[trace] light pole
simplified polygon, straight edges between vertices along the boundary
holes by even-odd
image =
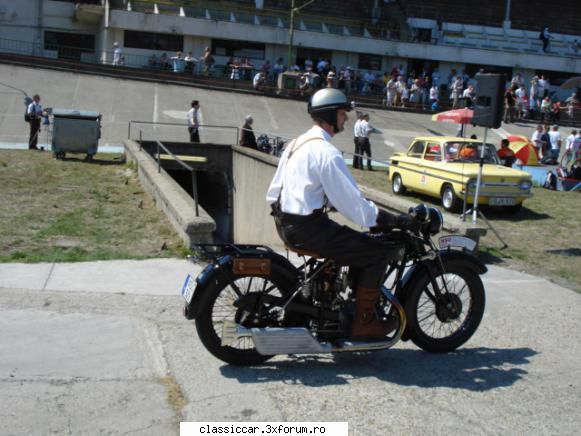
[[[294,17],[295,13],[300,11],[302,9],[315,1],[316,0],[311,0],[298,7],[295,8],[295,0],[291,0],[290,20],[289,27],[289,43],[288,47],[287,66],[290,70],[291,63],[292,51],[294,32]]]

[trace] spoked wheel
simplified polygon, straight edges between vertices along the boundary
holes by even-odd
[[[274,273],[269,276],[240,276],[229,282],[212,283],[207,290],[206,298],[201,302],[200,313],[196,320],[196,326],[199,337],[207,349],[217,358],[234,365],[253,365],[262,363],[272,357],[259,354],[251,337],[242,337],[235,340],[226,346],[222,345],[223,326],[225,322],[230,321],[247,328],[256,327],[281,327],[281,323],[268,305],[263,305],[255,311],[249,308],[247,303],[243,308],[236,307],[234,303],[249,299],[252,294],[259,296],[260,294],[280,297],[288,294],[289,284],[283,277]]]
[[[441,291],[436,292],[428,274],[424,275],[410,291],[410,295],[406,305],[406,312],[408,316],[408,327],[412,341],[421,348],[427,351],[439,353],[453,351],[467,341],[477,329],[483,316],[485,304],[485,295],[483,286],[478,274],[467,268],[464,262],[458,261],[445,262],[445,273],[439,273],[435,278],[436,287]]]

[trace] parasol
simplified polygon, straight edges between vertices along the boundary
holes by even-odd
[[[470,124],[472,121],[474,113],[472,109],[466,108],[461,109],[456,109],[443,112],[432,115],[432,121],[443,122],[449,122],[459,124]]]
[[[525,165],[530,165],[534,166],[539,165],[539,161],[538,152],[535,146],[531,143],[529,139],[524,136],[518,135],[510,135],[506,138],[509,140],[509,147],[514,153],[517,158]]]

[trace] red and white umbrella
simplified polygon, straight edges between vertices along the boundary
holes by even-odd
[[[432,115],[432,121],[443,122],[449,122],[459,124],[470,124],[473,118],[474,112],[472,109],[466,108],[461,109],[456,109],[443,112]]]

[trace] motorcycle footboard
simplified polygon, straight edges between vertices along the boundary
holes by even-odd
[[[330,347],[319,343],[307,329],[298,327],[292,328],[254,328],[248,329],[233,322],[224,322],[222,330],[222,337],[221,342],[222,346],[227,346],[242,338],[252,338],[258,353],[265,355],[288,354],[300,354],[323,353],[331,351]]]

